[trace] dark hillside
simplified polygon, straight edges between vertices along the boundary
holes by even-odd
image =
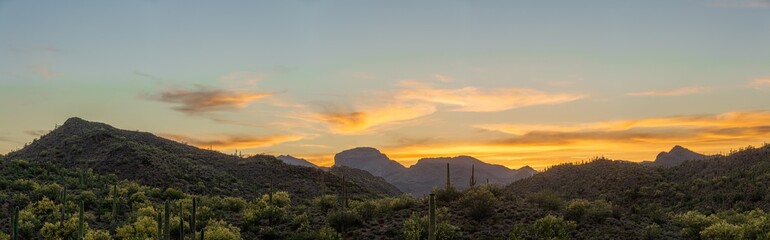
[[[90,168],[100,174],[114,174],[123,179],[136,180],[143,184],[164,188],[171,187],[198,194],[209,194],[253,197],[265,192],[272,180],[275,188],[284,189],[297,196],[304,197],[318,196],[320,189],[335,191],[339,188],[341,180],[336,176],[317,169],[287,165],[271,156],[260,155],[244,158],[225,154],[215,151],[205,150],[159,137],[147,132],[121,130],[106,124],[86,121],[78,118],[71,118],[58,128],[22,149],[8,154],[7,159],[24,159],[38,163],[50,163],[69,168]],[[353,184],[349,189],[355,195],[366,197],[388,194],[370,191]],[[323,178],[327,179],[322,183],[317,180]],[[324,189],[318,186],[325,183]]]

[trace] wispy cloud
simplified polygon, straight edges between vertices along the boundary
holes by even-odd
[[[60,75],[59,73],[53,71],[51,66],[47,64],[40,64],[42,65],[37,65],[33,67],[33,69],[34,73],[41,77],[45,79],[51,79]]]
[[[496,112],[525,107],[539,105],[550,105],[570,102],[585,98],[588,95],[582,94],[558,93],[548,93],[534,89],[522,88],[506,88],[484,89],[473,87],[467,87],[455,89],[440,89],[425,85],[410,83],[401,83],[413,87],[400,91],[395,98],[405,101],[419,101],[452,106],[450,111],[467,112]]]
[[[655,155],[661,151],[669,149],[674,145],[683,145],[695,150],[713,154],[752,144],[760,144],[770,138],[770,112],[761,111],[753,112],[731,112],[715,114],[659,117],[609,121],[563,124],[498,124],[473,126],[480,129],[502,133],[511,135],[501,137],[497,135],[487,140],[455,140],[433,141],[417,144],[402,144],[381,149],[391,157],[407,165],[422,157],[432,157],[462,155],[471,155],[483,160],[512,167],[527,165],[540,168],[559,163],[583,160],[600,155],[616,159],[639,161],[654,159]]]
[[[249,91],[215,89],[198,86],[197,89],[192,90],[180,89],[168,89],[155,96],[150,96],[152,99],[164,102],[180,104],[173,109],[191,114],[214,111],[239,109],[247,106],[254,101],[268,97],[272,95],[272,93]]]
[[[436,111],[435,106],[428,104],[412,104],[399,103],[381,106],[367,107],[354,111],[342,111],[324,112],[311,115],[309,118],[326,123],[333,132],[343,134],[356,134],[367,133],[376,128],[429,115]]]
[[[707,90],[705,87],[695,86],[697,87],[685,87],[673,89],[661,90],[642,92],[628,93],[625,95],[632,96],[680,96],[701,93]]]
[[[50,130],[29,130],[24,132],[27,134],[36,137],[44,135],[50,132]]]
[[[768,78],[759,78],[753,79],[750,83],[751,86],[757,88],[770,87],[770,77],[766,77]]]
[[[261,137],[245,136],[223,136],[213,137],[205,139],[195,138],[177,134],[160,134],[160,136],[193,145],[203,149],[212,148],[216,150],[247,149],[271,146],[287,142],[299,141],[304,138],[302,136],[294,135],[274,135]]]

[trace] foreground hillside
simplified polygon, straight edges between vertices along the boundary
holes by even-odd
[[[140,183],[161,188],[172,187],[188,192],[199,194],[254,197],[266,192],[271,183],[276,187],[305,198],[320,195],[322,188],[333,192],[340,188],[341,177],[318,169],[288,165],[270,156],[259,155],[245,158],[202,149],[155,136],[150,133],[117,129],[106,124],[86,121],[78,118],[70,118],[61,126],[22,149],[8,154],[7,159],[22,159],[35,163],[51,163],[70,169],[90,169],[99,174],[114,174],[120,179],[136,180]],[[352,195],[363,197],[383,196],[391,193],[371,191],[364,187],[353,184],[348,189]]]

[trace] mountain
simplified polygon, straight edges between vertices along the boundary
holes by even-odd
[[[317,168],[318,166],[304,159],[297,158],[290,155],[282,155],[275,157],[279,160],[286,164],[298,166],[311,167]]]
[[[274,189],[289,191],[293,195],[301,197],[310,197],[322,194],[321,189],[335,192],[341,188],[341,179],[337,176],[318,169],[288,165],[272,156],[260,155],[244,158],[209,150],[205,150],[159,137],[147,132],[121,130],[103,123],[91,122],[78,118],[70,118],[61,126],[22,149],[8,154],[7,159],[23,159],[37,163],[50,163],[70,169],[90,169],[99,174],[113,174],[122,179],[134,180],[146,185],[163,188],[171,187],[198,194],[222,195],[251,197],[260,195],[268,190],[272,181]],[[370,190],[365,186],[351,184],[348,188],[353,196],[366,197],[380,196],[389,194]],[[325,183],[319,183],[318,179],[326,179]],[[322,188],[320,184],[328,185]]]
[[[406,170],[406,167],[397,162],[392,160],[375,148],[367,147],[359,147],[357,148],[349,149],[336,154],[334,158],[335,162],[334,166],[345,166],[365,170],[373,175],[383,177],[387,179],[392,176],[400,173]]]
[[[647,165],[666,167],[671,167],[679,165],[688,160],[701,160],[707,158],[707,156],[700,154],[678,145],[676,145],[668,152],[660,152],[657,156],[655,161]]]
[[[368,172],[363,170],[344,166],[335,166],[328,169],[333,174],[339,177],[343,177],[347,180],[361,186],[367,186],[369,189],[379,193],[384,193],[390,195],[399,195],[404,193],[393,185],[389,183],[381,177],[375,176]]]
[[[434,187],[445,186],[447,163],[450,167],[450,176],[452,185],[459,189],[469,188],[471,173],[473,168],[475,181],[479,184],[485,183],[488,179],[490,183],[508,184],[516,180],[534,175],[537,171],[527,166],[516,171],[500,165],[489,164],[469,156],[462,156],[447,158],[427,158],[421,159],[414,165],[408,168],[389,158],[377,149],[366,147],[362,147],[343,151],[335,156],[335,166],[345,166],[369,171],[372,175],[381,177],[401,190],[412,194],[416,196],[420,196],[431,192]]]

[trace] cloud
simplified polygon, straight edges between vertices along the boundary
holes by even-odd
[[[242,136],[222,136],[209,139],[204,139],[194,138],[182,135],[174,134],[160,134],[160,136],[186,143],[205,149],[212,148],[216,150],[245,149],[264,147],[271,146],[287,142],[298,141],[304,138],[302,136],[292,135],[275,135],[262,137]]]
[[[230,88],[234,88],[255,87],[259,82],[265,78],[265,74],[256,72],[244,71],[238,71],[236,72],[231,72],[224,75],[219,78],[219,82],[220,81],[226,84]]]
[[[508,88],[482,89],[474,87],[467,87],[455,89],[439,89],[411,82],[402,82],[400,86],[411,86],[411,88],[400,91],[395,98],[405,101],[419,101],[452,106],[450,111],[465,112],[496,112],[525,107],[539,105],[549,105],[558,104],[575,101],[588,96],[583,94],[553,93],[548,93],[537,90],[524,88]]]
[[[703,92],[707,89],[703,87],[683,87],[681,88],[662,90],[644,92],[628,93],[625,95],[632,96],[679,96],[695,94]]]
[[[496,124],[473,126],[480,129],[502,133],[483,137],[474,137],[478,140],[433,140],[417,144],[406,143],[380,148],[391,157],[406,165],[413,164],[418,158],[464,155],[470,155],[491,163],[503,165],[514,168],[529,165],[539,169],[559,163],[580,161],[603,155],[610,158],[636,161],[653,160],[660,151],[668,150],[675,145],[682,145],[699,152],[707,154],[714,154],[751,145],[763,144],[770,136],[770,111],[754,111],[752,112],[731,112],[715,114],[676,116],[562,124]]]
[[[227,110],[233,110],[243,108],[253,102],[273,95],[272,93],[238,90],[213,89],[203,87],[199,87],[195,90],[175,89],[170,89],[163,91],[156,96],[152,96],[149,98],[159,101],[181,105],[173,109],[191,114],[214,111]]]
[[[310,115],[310,119],[326,123],[332,132],[343,134],[356,134],[367,133],[374,129],[384,126],[396,123],[414,119],[429,115],[436,111],[435,106],[428,104],[407,104],[400,103],[388,105],[362,108],[361,110],[345,112],[324,112]]]
[[[770,87],[770,77],[766,78],[761,78],[753,79],[750,84],[753,87],[757,88]]]
[[[441,82],[449,82],[453,80],[448,76],[443,74],[442,74],[435,74],[434,73],[433,78]]]

